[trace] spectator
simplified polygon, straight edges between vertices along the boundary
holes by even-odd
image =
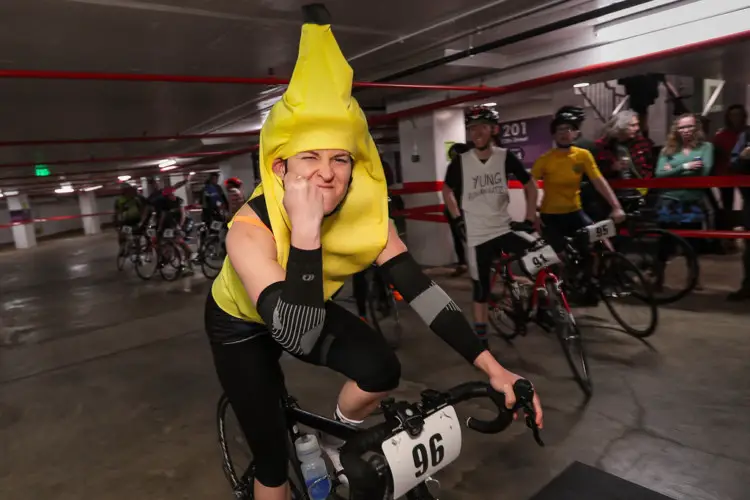
[[[655,163],[652,152],[653,142],[640,133],[640,123],[638,114],[630,110],[618,112],[607,124],[604,136],[597,141],[595,147],[597,164],[605,178],[609,179],[652,178]]]
[[[744,131],[740,133],[737,141],[731,153],[731,171],[745,175],[750,175],[750,128],[745,126]],[[741,289],[729,295],[728,299],[733,301],[746,300],[750,299],[750,242],[745,240],[743,256],[743,263],[744,277]],[[750,230],[750,187],[741,187],[740,189],[743,199],[743,224],[746,230]]]
[[[464,238],[461,232],[460,223],[462,219],[453,219],[447,208],[445,208],[444,213],[449,223],[455,250],[458,260],[456,267],[452,276],[457,277],[463,275],[467,270],[467,264],[464,243]],[[466,144],[460,143],[455,143],[450,147],[448,152],[449,160],[452,161],[457,157],[471,149]]]
[[[740,135],[747,127],[747,113],[742,105],[736,104],[729,107],[725,115],[725,126],[716,133],[713,139],[713,143],[715,150],[715,161],[712,175],[721,176],[731,175],[730,169],[731,153],[738,141]],[[735,194],[735,188],[731,187],[720,188],[722,210],[719,220],[719,229],[730,230],[736,225],[732,222],[732,216]]]
[[[596,141],[594,148],[596,163],[605,179],[609,182],[620,179],[647,178],[653,177],[654,160],[653,155],[653,143],[640,133],[640,124],[638,114],[630,110],[620,112],[611,118],[605,127],[603,137]],[[594,193],[590,202],[587,190],[585,210],[590,216],[597,220],[601,220],[608,216],[608,205],[598,193]],[[646,189],[626,188],[628,189],[614,189],[616,196],[624,201],[628,198],[639,198],[646,194]]]
[[[675,119],[665,145],[660,154],[656,171],[656,177],[681,177],[709,175],[713,166],[713,145],[705,139],[705,135],[696,116],[692,114],[684,114]],[[662,221],[687,229],[701,229],[705,218],[706,207],[704,202],[706,193],[706,189],[673,189],[662,192],[662,203],[660,211]],[[697,247],[698,241],[692,239],[691,244]]]

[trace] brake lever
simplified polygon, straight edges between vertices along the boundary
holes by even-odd
[[[517,408],[521,409],[524,413],[526,426],[531,429],[535,442],[541,447],[545,446],[540,435],[540,430],[535,421],[536,414],[533,408],[533,396],[534,392],[533,387],[530,382],[524,379],[520,379],[514,385],[514,392],[516,393],[517,401]]]

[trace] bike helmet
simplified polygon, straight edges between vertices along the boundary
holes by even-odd
[[[567,124],[571,125],[574,129],[578,130],[585,117],[585,112],[582,107],[570,106],[562,106],[556,113],[550,125],[550,133],[554,134],[558,125]]]
[[[242,186],[242,181],[238,178],[236,177],[232,177],[226,180],[225,181],[225,187],[229,188],[229,187],[233,186],[238,187],[238,188]]]
[[[476,124],[483,123],[491,125],[497,125],[499,122],[499,114],[495,109],[485,106],[472,106],[465,112],[465,123],[467,127]]]

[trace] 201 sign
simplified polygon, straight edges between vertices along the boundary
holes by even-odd
[[[441,443],[444,440],[440,433],[432,435],[429,439],[429,454],[426,446],[421,443],[417,444],[413,449],[412,453],[414,461],[414,465],[417,470],[414,476],[418,478],[425,474],[430,467],[435,468],[444,460],[445,454],[445,450]]]
[[[527,136],[527,126],[526,121],[519,121],[510,123],[502,124],[502,138],[514,138],[520,136]]]

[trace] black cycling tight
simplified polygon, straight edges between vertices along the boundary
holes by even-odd
[[[279,361],[282,349],[267,333],[247,340],[229,344],[211,343],[216,372],[248,442],[255,460],[256,480],[268,487],[276,487],[286,483],[288,471],[287,424],[280,403],[284,390],[284,376]],[[300,357],[303,361],[320,366],[326,366],[356,382],[359,388],[370,393],[386,392],[397,388],[400,376],[400,362],[385,340],[364,322],[342,307],[330,301],[326,303],[326,317],[321,338],[309,356]],[[243,322],[222,312],[209,294],[206,306],[206,328],[210,338],[231,338],[227,330],[243,331]],[[330,397],[333,405],[335,395],[332,393],[321,397]],[[250,335],[251,329],[244,329]]]

